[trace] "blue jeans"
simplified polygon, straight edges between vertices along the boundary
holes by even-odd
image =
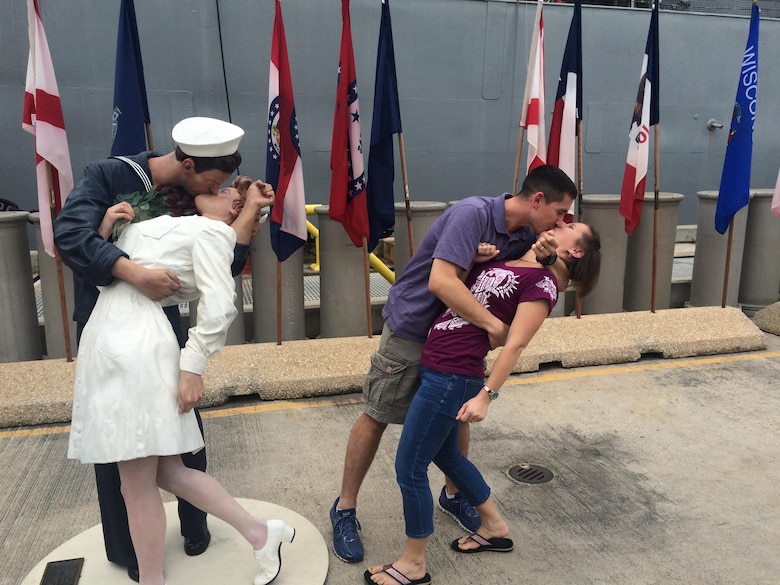
[[[433,534],[433,501],[427,473],[429,464],[433,462],[452,480],[469,503],[475,506],[483,504],[490,497],[490,489],[479,471],[458,449],[459,422],[455,418],[461,406],[480,392],[484,382],[483,378],[436,372],[421,366],[421,385],[413,399],[406,418],[397,451],[395,464],[397,480],[402,492],[407,537],[424,538]]]

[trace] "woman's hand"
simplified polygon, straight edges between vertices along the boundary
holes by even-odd
[[[486,243],[479,243],[472,261],[474,263],[482,263],[490,261],[497,256],[500,252],[494,244]]]
[[[100,225],[98,231],[103,239],[108,240],[112,233],[114,226],[117,221],[122,221],[131,222],[135,215],[133,208],[129,203],[123,202],[108,208]]]
[[[486,418],[488,409],[490,402],[490,396],[485,392],[481,390],[478,395],[464,403],[457,414],[456,419],[461,422],[481,422]]]
[[[205,391],[202,376],[188,371],[180,371],[180,377],[178,391],[179,412],[184,413],[189,412],[199,401],[203,396]]]

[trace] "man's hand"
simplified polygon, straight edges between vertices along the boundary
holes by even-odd
[[[509,331],[509,325],[500,321],[497,323],[493,323],[485,330],[487,331],[491,349],[495,349],[504,345]]]
[[[114,264],[112,268],[112,275],[132,285],[150,299],[158,301],[168,297],[175,293],[180,288],[180,281],[174,273],[166,269],[153,269],[144,267],[131,261],[125,257],[120,257]]]
[[[539,235],[538,239],[531,247],[535,254],[538,260],[544,260],[557,250],[558,243],[552,230],[549,230]]]
[[[205,391],[202,376],[188,371],[181,371],[178,389],[178,394],[179,412],[184,413],[189,412],[199,401],[203,396]]]
[[[486,418],[488,409],[490,402],[490,396],[481,390],[478,395],[464,403],[457,414],[456,419],[461,422],[481,422]]]

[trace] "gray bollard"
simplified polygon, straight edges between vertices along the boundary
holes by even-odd
[[[40,216],[38,212],[30,213],[29,219],[35,230],[38,254],[38,262],[41,285],[41,293],[43,305],[44,326],[46,349],[46,357],[50,359],[67,357],[62,315],[61,293],[57,271],[57,261],[45,253],[43,245],[40,227]],[[66,312],[72,358],[77,355],[76,331],[76,324],[72,319],[74,304],[73,275],[71,270],[65,263],[61,263],[63,280],[63,291],[66,303]]]
[[[38,360],[42,358],[41,343],[27,234],[27,222],[29,213],[25,211],[2,211],[0,215],[0,363]]]
[[[358,336],[368,336],[368,329],[366,316],[365,285],[363,250],[354,245],[341,224],[328,217],[329,206],[323,205],[314,208],[318,218],[320,238],[320,337],[324,338]]]
[[[722,306],[723,290],[728,239],[728,231],[721,235],[715,229],[715,215],[718,191],[698,191],[697,195],[699,199],[696,244],[691,285],[691,297],[688,306],[700,307],[705,306]],[[726,301],[726,306],[737,306],[748,213],[748,205],[739,211],[733,218],[733,233]]]
[[[654,221],[654,193],[645,193],[642,209],[641,220],[634,233],[628,236],[624,288],[623,308],[627,311],[651,310]],[[656,274],[656,309],[666,309],[670,308],[671,284],[674,261],[674,254],[678,217],[679,203],[683,198],[683,194],[660,192],[659,198]]]
[[[751,317],[759,310],[778,301],[778,291],[780,287],[780,263],[773,254],[780,249],[780,220],[771,213],[772,189],[750,190],[753,196],[749,202],[745,241],[745,252],[743,256],[742,267],[738,299],[743,311]]]
[[[281,303],[278,307],[277,294],[277,258],[271,246],[269,234],[269,225],[262,225],[260,233],[251,242],[251,258],[253,301],[253,313],[252,318],[255,342],[270,342],[277,341],[277,312],[281,311],[281,337],[282,341],[305,339],[305,315],[303,265],[303,248],[299,249],[281,264]]]
[[[599,280],[595,289],[582,300],[582,314],[590,314],[618,313],[623,311],[623,305],[627,243],[628,239],[625,229],[624,218],[619,214],[620,195],[606,194],[583,195],[582,208],[583,222],[592,226],[598,231],[601,238],[601,246],[602,260]]]
[[[413,243],[416,249],[433,223],[444,211],[447,207],[447,203],[430,201],[412,201],[410,205],[412,220],[412,233]],[[410,260],[409,233],[405,202],[395,204],[394,253],[394,270],[397,278]]]

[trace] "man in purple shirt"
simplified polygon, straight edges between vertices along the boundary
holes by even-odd
[[[378,351],[371,356],[371,365],[364,384],[364,411],[353,426],[347,446],[341,492],[330,511],[336,557],[346,562],[361,562],[364,555],[356,513],[357,496],[363,480],[373,460],[387,424],[402,424],[414,393],[419,385],[419,361],[423,343],[435,318],[447,307],[471,323],[487,331],[493,348],[503,345],[509,328],[481,305],[465,285],[462,278],[468,271],[478,246],[482,242],[494,244],[498,250],[494,260],[519,257],[537,242],[537,235],[561,224],[577,193],[576,187],[569,177],[557,167],[546,165],[531,170],[517,195],[506,193],[498,197],[471,197],[454,204],[434,222],[407,266],[391,288],[383,313],[385,321]],[[471,533],[481,525],[478,514],[457,491],[456,486],[447,478],[439,499],[439,507]],[[556,243],[542,235],[535,247],[539,260],[553,258]],[[459,445],[464,454],[468,452],[469,432],[466,424],[461,427]]]

